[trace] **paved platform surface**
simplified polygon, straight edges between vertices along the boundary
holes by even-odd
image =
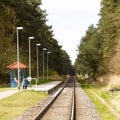
[[[0,99],[3,99],[12,95],[22,90],[7,90],[5,91],[0,92]]]
[[[51,82],[39,85],[35,86],[37,85],[30,87],[26,88],[29,90],[33,90],[45,92],[49,92],[51,89],[55,89],[54,88],[62,83],[62,81],[51,81]]]
[[[50,91],[62,83],[62,81],[51,81],[51,82],[39,85],[26,88],[28,89],[26,90],[33,90],[45,92],[49,93],[49,91]],[[3,99],[10,96],[15,94],[16,93],[22,91],[20,90],[24,90],[22,89],[18,90],[7,90],[0,92],[0,99]]]

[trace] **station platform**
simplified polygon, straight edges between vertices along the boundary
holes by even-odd
[[[50,81],[52,82],[41,84],[42,85],[31,86],[33,87],[28,87],[27,90],[33,90],[42,92],[46,92],[46,93],[50,94],[59,87],[62,83],[62,81]],[[0,92],[0,99],[4,99],[5,98],[13,95],[21,91],[21,90],[25,90],[24,89],[16,90],[17,89],[13,89],[11,90],[7,90]]]
[[[56,89],[62,84],[62,81],[50,81],[52,82],[41,84],[42,85],[37,85],[30,87],[27,88],[27,90],[33,90],[43,92],[45,92],[49,94],[51,93]]]

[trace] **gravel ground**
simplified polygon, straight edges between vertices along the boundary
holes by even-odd
[[[69,120],[70,118],[71,104],[72,93],[67,94],[69,93],[68,92],[64,92],[63,91],[62,96],[61,94],[55,102],[46,113],[41,119],[42,120]],[[66,89],[66,91],[70,90],[68,91],[70,91],[72,90]]]
[[[71,83],[68,83],[64,90],[62,92],[58,97],[50,108],[41,119],[42,120],[70,120],[71,107],[72,101],[72,92],[73,88],[71,87]]]
[[[76,120],[101,120],[99,117],[94,105],[92,103],[86,94],[82,89],[79,83],[77,81],[75,85],[76,87],[76,93],[75,91],[76,95]]]

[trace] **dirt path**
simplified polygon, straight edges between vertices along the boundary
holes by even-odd
[[[20,90],[5,90],[7,91],[0,92],[0,99],[3,99],[12,95],[16,93],[22,91]]]

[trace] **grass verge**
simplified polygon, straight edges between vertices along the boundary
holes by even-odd
[[[34,91],[32,91],[24,90],[14,95],[4,99],[0,100],[0,120],[12,120],[18,116],[22,114],[28,109],[33,106],[38,102],[39,102],[44,99],[44,98],[48,96],[46,93]]]
[[[104,120],[117,120],[117,119],[111,112],[107,107],[107,106],[102,103],[91,91],[92,91],[99,96],[103,98],[107,101],[108,101],[112,98],[111,94],[107,93],[109,92],[101,91],[100,88],[96,88],[90,85],[85,83],[84,81],[80,80],[78,81],[80,82],[83,89],[89,97],[96,107],[97,110],[101,119]]]
[[[104,104],[103,105],[99,99],[98,101],[98,97],[97,99],[90,91],[90,88],[86,89],[88,88],[84,88],[85,91],[90,98],[92,102],[93,102],[96,107],[96,108],[99,113],[99,115],[102,120],[117,120],[117,119],[109,110]],[[92,90],[93,90],[93,89],[92,88]]]

